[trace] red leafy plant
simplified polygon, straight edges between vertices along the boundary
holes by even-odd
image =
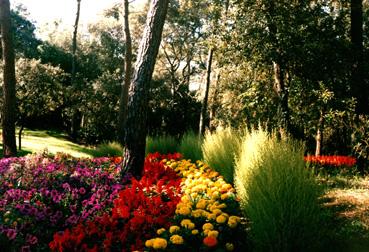
[[[146,158],[143,176],[140,180],[132,179],[132,185],[124,189],[119,192],[118,197],[114,201],[114,205],[111,213],[106,213],[84,223],[80,223],[76,226],[59,233],[54,234],[54,240],[48,245],[52,251],[131,251],[139,250],[142,251],[144,247],[143,241],[153,235],[158,227],[170,227],[169,220],[174,216],[176,207],[181,197],[181,187],[180,189],[181,178],[171,169],[166,167],[161,160],[167,158],[172,159],[181,157],[178,155],[164,156],[157,154],[152,154]]]
[[[356,164],[356,160],[354,157],[344,156],[340,156],[334,155],[332,156],[306,156],[304,159],[305,161],[310,163],[317,164],[324,166],[325,165],[330,166],[334,166],[338,167],[342,166],[351,167],[355,165]]]

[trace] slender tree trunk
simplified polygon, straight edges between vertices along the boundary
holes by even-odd
[[[135,67],[135,71],[129,92],[128,111],[125,126],[125,135],[124,139],[125,147],[123,155],[125,168],[122,172],[130,171],[136,177],[140,177],[143,169],[145,154],[145,150],[147,131],[147,118],[148,98],[149,90],[156,59],[161,41],[162,33],[168,8],[169,0],[152,0],[148,14],[144,33],[139,47],[138,56]]]
[[[132,72],[132,42],[129,25],[129,0],[124,0],[124,33],[126,46],[125,55],[124,69],[125,69],[124,83],[123,83],[120,97],[120,101],[118,119],[118,135],[120,143],[124,146],[124,126],[127,115],[128,95],[131,80]]]
[[[73,89],[75,93],[77,91],[76,82],[76,76],[77,68],[76,70],[77,54],[77,41],[78,29],[80,14],[80,6],[81,0],[77,0],[77,9],[72,40],[72,62],[71,81],[72,89]],[[72,118],[71,127],[71,137],[76,140],[80,127],[81,121],[81,117],[80,113],[77,108],[76,104],[73,104]]]
[[[325,119],[324,121],[324,113],[325,115],[324,109],[321,109],[320,114],[318,125],[317,133],[316,136],[316,147],[315,156],[320,156],[322,152],[323,135]]]
[[[351,79],[351,84],[353,92],[353,96],[357,99],[356,111],[358,115],[362,114],[369,115],[369,87],[364,77],[363,66],[363,5],[362,0],[351,0],[351,31],[350,29],[352,47],[353,53],[353,59]]]
[[[212,103],[210,111],[210,130],[213,131],[216,129],[214,122],[214,117],[215,119],[216,112],[218,105],[218,99],[219,87],[220,77],[220,73],[218,73],[216,79],[216,83],[215,88],[212,99]]]
[[[7,157],[16,156],[17,152],[16,147],[15,126],[16,116],[16,89],[15,66],[15,60],[12,33],[11,29],[10,6],[9,0],[0,0],[0,18],[1,34],[1,38],[3,61],[3,99],[2,122],[3,157]]]
[[[208,107],[208,103],[209,91],[211,79],[211,71],[214,49],[210,48],[208,53],[207,66],[207,72],[205,89],[205,93],[201,110],[200,119],[199,131],[199,135],[201,136],[205,134],[205,130],[209,127],[209,122]]]
[[[278,106],[279,108],[279,123],[280,129],[284,130],[288,132],[289,132],[290,126],[290,117],[288,103],[288,91],[286,87],[285,78],[285,73],[283,68],[280,63],[274,62],[273,61],[274,75],[274,87],[276,92],[278,96],[279,102]]]

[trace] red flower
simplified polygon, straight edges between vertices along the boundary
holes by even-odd
[[[217,239],[214,237],[205,237],[203,240],[203,242],[206,246],[211,247],[215,247],[218,243]]]

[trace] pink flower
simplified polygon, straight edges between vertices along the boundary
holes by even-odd
[[[8,229],[7,232],[7,236],[9,240],[12,240],[16,238],[17,234],[16,230],[14,229]]]

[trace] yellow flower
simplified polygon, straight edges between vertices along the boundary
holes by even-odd
[[[192,229],[196,228],[195,227],[195,224],[190,221],[192,220],[186,219],[185,219],[181,221],[181,226],[191,230]]]
[[[240,222],[241,218],[240,220],[240,217],[236,216],[230,216],[229,219],[229,221],[236,222]]]
[[[196,208],[201,209],[205,209],[206,207],[206,200],[202,199],[196,204]]]
[[[213,230],[214,228],[214,226],[210,223],[205,223],[202,228],[204,229],[202,230]]]
[[[237,222],[233,220],[234,221],[230,220],[228,222],[228,226],[231,228],[235,228],[237,226]]]
[[[221,195],[221,200],[224,200],[228,198],[229,197],[227,193]]]
[[[197,235],[199,232],[197,229],[193,229],[191,232],[193,235]]]
[[[145,243],[145,246],[148,247],[152,247],[153,245],[153,239],[149,239],[151,240],[147,240]]]
[[[157,234],[160,235],[165,232],[165,228],[161,228],[157,230]]]
[[[183,244],[184,240],[183,240],[182,236],[178,235],[173,235],[170,237],[170,241],[174,244]]]
[[[220,215],[216,218],[216,222],[220,224],[222,224],[226,222],[227,221],[227,217],[223,214],[221,215]]]
[[[226,243],[225,247],[226,245],[226,250],[229,251],[233,251],[234,249],[234,245],[231,243]]]
[[[192,216],[196,218],[202,217],[203,215],[203,210],[202,209],[199,209],[192,211]]]
[[[171,226],[169,230],[169,231],[171,234],[179,231],[180,229],[180,227],[178,226]]]
[[[213,214],[208,214],[207,217],[208,220],[215,220],[216,218],[216,214],[212,213]]]
[[[217,238],[219,234],[219,232],[215,230],[212,230],[208,232],[207,235],[208,237],[212,237]]]
[[[153,245],[151,246],[155,249],[165,249],[167,246],[167,241],[165,239],[161,238],[156,238],[153,241]]]
[[[218,215],[222,214],[222,210],[215,208],[213,210],[212,208],[212,213],[218,216]]]
[[[180,207],[182,208],[178,209],[178,213],[182,215],[189,215],[191,213],[191,209],[189,207],[185,206],[186,207]]]

